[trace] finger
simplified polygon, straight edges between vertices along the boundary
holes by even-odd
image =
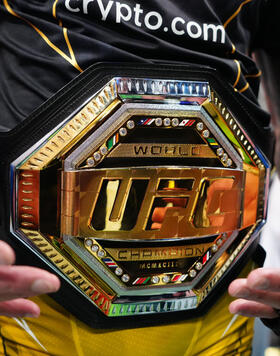
[[[253,301],[260,302],[267,305],[277,309],[280,308],[280,293],[278,292],[271,292],[267,290],[260,290],[252,289],[248,287],[248,280],[246,279],[237,279],[230,284],[229,289],[228,287],[229,294],[235,297]]]
[[[257,302],[253,301],[249,301],[242,299],[238,299],[234,301],[229,305],[229,311],[234,314],[237,314],[250,317],[271,318],[275,318],[279,316],[273,308],[267,305]]]
[[[23,297],[33,296],[36,295],[54,292],[58,290],[60,285],[59,279],[54,275],[46,271],[42,270],[38,268],[25,266],[0,266],[0,301],[8,300]]]
[[[228,291],[231,296],[237,297],[240,290],[241,291],[247,290],[247,282],[246,278],[238,278],[240,279],[236,279],[231,282],[228,288]]]
[[[249,288],[256,289],[267,290],[276,292],[280,292],[280,269],[274,268],[275,269],[265,268],[259,268],[255,270],[254,270],[248,275],[247,280],[247,284]]]
[[[14,263],[15,261],[15,254],[13,250],[8,244],[3,241],[0,240],[0,265],[9,265]]]
[[[20,298],[21,299],[16,299],[8,301],[2,302],[0,302],[0,315],[12,317],[38,317],[40,314],[40,309],[37,304],[29,300]]]

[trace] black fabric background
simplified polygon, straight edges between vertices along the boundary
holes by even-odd
[[[54,17],[53,10],[54,1],[45,0],[0,0],[0,110],[1,114],[0,129],[5,130],[12,128],[27,117],[33,110],[63,86],[80,73],[77,69],[46,43],[32,25],[41,31],[60,50],[69,56],[69,51],[63,33],[63,28],[67,28],[67,34],[78,64],[82,70],[99,61],[128,62],[142,62],[163,61],[202,64],[218,69],[229,83],[234,84],[237,77],[237,59],[240,63],[242,72],[236,87],[240,91],[248,82],[251,86],[241,94],[248,98],[252,106],[255,106],[260,77],[253,77],[258,73],[258,69],[250,57],[252,50],[260,47],[275,51],[279,49],[278,28],[279,1],[275,0],[230,1],[218,0],[191,0],[187,1],[157,0],[142,3],[143,16],[150,11],[156,11],[162,15],[164,23],[169,25],[174,17],[180,17],[186,21],[222,25],[238,11],[240,12],[226,25],[226,38],[224,43],[194,39],[186,35],[174,35],[172,31],[164,32],[162,27],[157,30],[150,30],[144,26],[138,28],[133,20],[116,23],[115,1],[106,20],[102,22],[97,0],[89,3],[87,15],[82,13],[82,0],[70,0],[71,7],[81,11],[73,13],[66,9],[65,0],[59,0],[56,5]],[[268,117],[258,109],[256,120],[263,126],[268,125]],[[120,2],[133,8],[138,2],[131,0]],[[99,0],[106,7],[109,0]],[[236,49],[232,54],[232,43]],[[17,16],[8,11],[9,7]],[[179,22],[177,28],[183,28]]]

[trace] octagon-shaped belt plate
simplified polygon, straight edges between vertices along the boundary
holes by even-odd
[[[205,80],[180,80],[172,79],[115,76],[111,78],[80,107],[16,160],[11,167],[15,171],[12,232],[30,245],[33,250],[47,260],[97,308],[109,317],[171,312],[197,308],[253,240],[265,214],[266,184],[269,164],[234,115],[223,102],[222,95]]]

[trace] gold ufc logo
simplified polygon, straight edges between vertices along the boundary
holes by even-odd
[[[87,171],[67,172],[62,173],[62,203],[61,224],[63,233],[72,236],[92,236],[98,238],[131,239],[147,239],[184,237],[209,235],[240,228],[242,221],[242,193],[243,171],[237,170],[206,168],[130,168],[128,169],[103,169]]]

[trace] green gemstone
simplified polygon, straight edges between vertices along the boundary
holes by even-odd
[[[109,139],[106,144],[108,150],[112,148],[113,146],[113,137]]]

